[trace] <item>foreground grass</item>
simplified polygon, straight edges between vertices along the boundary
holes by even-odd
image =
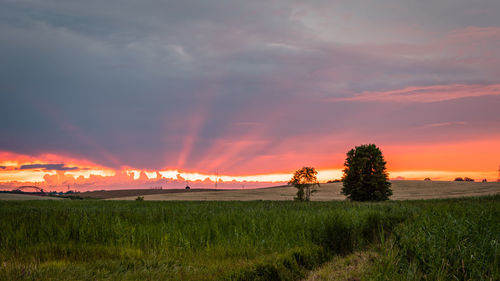
[[[491,197],[413,202],[407,202],[419,210],[415,217],[395,227],[391,236],[382,243],[379,260],[367,275],[365,279],[374,280],[500,280],[500,196],[491,196]]]
[[[92,201],[63,201],[51,202],[34,201],[30,202],[0,202],[0,280],[135,280],[139,279],[152,280],[256,280],[292,280],[304,277],[307,271],[322,263],[338,253],[347,253],[370,244],[377,236],[381,229],[390,229],[405,218],[410,211],[398,204],[355,204],[343,202],[312,203],[282,202],[114,202]]]
[[[500,195],[480,198],[442,200],[372,203],[326,202],[148,202],[64,201],[0,202],[0,280],[260,280],[298,280],[306,277],[312,269],[324,265],[312,274],[311,280],[425,280],[500,280]]]
[[[500,240],[500,196],[446,200],[416,201],[409,201],[402,203],[414,211],[413,215],[403,222],[392,229],[392,233],[381,233],[380,242],[372,244],[370,248],[347,255],[337,256],[313,271],[308,276],[307,281],[347,280],[500,280],[500,249],[498,241]]]

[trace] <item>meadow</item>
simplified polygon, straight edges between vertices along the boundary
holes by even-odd
[[[500,195],[477,198],[418,201],[395,201],[382,203],[255,201],[248,202],[130,201],[69,200],[49,201],[0,201],[0,280],[253,280],[299,280],[305,278],[311,270],[317,269],[333,258],[369,249],[377,249],[378,258],[372,260],[361,275],[368,280],[499,280]]]

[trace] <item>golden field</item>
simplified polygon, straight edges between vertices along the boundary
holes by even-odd
[[[391,200],[409,200],[464,197],[500,194],[500,182],[461,182],[439,181],[392,181],[393,196],[391,196]],[[202,200],[211,201],[215,200],[228,201],[235,200],[242,201],[265,200],[293,200],[296,192],[296,188],[289,186],[269,187],[271,188],[249,189],[226,190],[190,191],[181,191],[173,193],[147,194],[143,194],[145,200],[192,200],[197,201]],[[321,184],[316,193],[313,194],[312,201],[346,200],[346,197],[341,194],[342,183],[338,182],[337,183]],[[109,198],[107,200],[135,200],[139,194],[132,196],[128,196]]]

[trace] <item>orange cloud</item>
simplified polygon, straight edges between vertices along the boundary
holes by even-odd
[[[192,187],[213,187],[217,179],[219,188],[238,187],[243,183],[247,187],[254,187],[269,186],[271,182],[287,181],[288,175],[258,175],[244,176],[216,175],[193,172],[187,172],[178,170],[146,171],[125,167],[120,170],[116,170],[98,165],[84,159],[79,160],[68,157],[51,154],[45,154],[37,156],[31,156],[2,151],[0,155],[0,188],[12,189],[20,185],[35,184],[48,190],[65,190],[69,187],[74,190],[129,188],[149,188],[153,187],[178,188],[183,188],[187,180]],[[43,167],[64,167],[67,163],[79,168],[68,170],[48,170]],[[24,165],[29,165],[36,168],[30,169],[20,169]],[[62,164],[50,164],[52,163],[64,163]]]
[[[88,177],[91,175],[95,175],[108,176],[114,173],[112,169],[101,166],[85,159],[78,159],[62,155],[51,154],[49,153],[33,156],[4,151],[0,151],[0,166],[6,167],[4,169],[0,169],[0,182],[11,182],[15,181],[28,182],[43,182],[46,175],[55,176],[59,173],[55,170],[49,170],[41,168],[27,169],[21,169],[22,165],[41,166],[46,166],[46,164],[63,164],[68,167],[77,167],[69,171],[59,171],[68,176],[71,176],[77,178],[81,176]]]

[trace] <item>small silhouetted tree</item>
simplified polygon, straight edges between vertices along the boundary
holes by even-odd
[[[342,193],[350,199],[354,201],[377,201],[388,200],[392,193],[390,188],[391,184],[388,180],[388,175],[386,171],[386,163],[380,150],[375,144],[359,145],[348,152],[344,165],[345,165],[344,174],[342,179],[343,183]]]
[[[464,181],[464,179],[460,177],[458,177],[453,180],[455,181]]]
[[[294,199],[298,201],[309,201],[312,193],[316,192],[315,186],[319,186],[316,175],[317,175],[317,171],[312,167],[304,167],[294,172],[292,179],[287,184],[292,185],[298,189],[296,196]]]

